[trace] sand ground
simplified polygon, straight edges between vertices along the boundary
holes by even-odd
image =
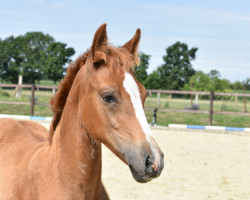
[[[165,155],[165,167],[160,177],[146,184],[142,184],[135,182],[130,172],[129,168],[104,146],[103,150],[103,181],[111,199],[116,200],[131,199],[142,200],[234,200],[250,200],[250,134],[213,132],[214,131],[181,130],[177,130],[153,128],[153,132],[158,143]]]

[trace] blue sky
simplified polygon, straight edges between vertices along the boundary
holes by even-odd
[[[151,54],[150,66],[148,71],[151,72],[164,62],[161,56],[165,55],[165,49],[177,41],[186,42],[190,47],[198,47],[197,58],[192,63],[195,69],[208,72],[212,69],[217,69],[221,74],[221,78],[225,78],[231,81],[244,80],[250,76],[250,0],[203,0],[205,1],[191,0],[187,1],[181,0],[112,0],[108,1],[100,0],[85,1],[81,0],[8,0],[6,1],[0,0],[0,38],[3,39],[11,35],[16,35],[24,34],[29,31],[40,31],[50,34],[57,40],[68,44],[69,47],[73,47],[76,51],[75,58],[90,47],[95,31],[103,22],[107,22],[107,30],[110,43],[116,45],[122,45],[131,38],[138,27],[142,29],[142,37],[139,50],[147,54]]]

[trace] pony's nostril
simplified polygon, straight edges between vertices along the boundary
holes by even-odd
[[[146,158],[146,163],[145,163],[147,168],[151,168],[151,167],[153,164],[154,163],[152,158],[149,156]]]

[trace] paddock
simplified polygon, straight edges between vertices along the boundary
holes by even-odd
[[[223,132],[188,130],[176,130],[164,128],[152,128],[153,132],[158,143],[165,155],[165,167],[160,177],[146,184],[141,184],[134,181],[128,167],[106,148],[103,148],[103,172],[102,179],[111,199],[114,199],[159,200],[243,200],[250,199],[250,134],[237,132]],[[44,126],[49,127],[49,123],[42,123]]]

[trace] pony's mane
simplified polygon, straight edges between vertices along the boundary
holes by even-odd
[[[86,51],[83,55],[79,56],[75,61],[70,63],[67,69],[67,72],[64,78],[60,82],[58,89],[55,95],[51,98],[50,103],[53,113],[53,117],[52,122],[50,128],[50,139],[51,139],[56,128],[61,118],[61,117],[66,101],[71,88],[74,80],[77,74],[80,69],[85,63],[89,53],[89,51]]]
[[[50,102],[53,113],[53,117],[52,122],[50,128],[50,139],[51,141],[54,133],[60,121],[66,101],[76,76],[81,67],[84,65],[90,53],[89,49],[84,54],[80,56],[73,62],[69,64],[65,77],[61,80],[57,90],[56,94],[52,97]],[[111,67],[110,71],[113,72],[122,68],[117,66],[122,66],[123,70],[129,71],[133,71],[135,67],[138,62],[138,57],[134,58],[128,51],[127,49],[123,48],[118,48],[111,46],[107,46],[102,53],[101,59],[103,59],[105,63],[105,66]]]

